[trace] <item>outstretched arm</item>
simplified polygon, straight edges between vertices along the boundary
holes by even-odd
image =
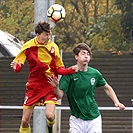
[[[60,67],[57,69],[57,73],[60,75],[67,75],[76,73],[78,71],[78,67],[79,66],[75,65],[71,67],[70,68]]]
[[[48,82],[54,87],[54,91],[55,93],[58,97],[60,99],[63,97],[64,93],[63,91],[59,89],[59,81],[57,77],[53,76],[52,77],[48,76],[47,79],[48,77]]]
[[[125,108],[125,106],[121,103],[119,101],[112,87],[107,83],[106,83],[104,87],[104,89],[106,93],[113,101],[115,106],[118,107],[119,107],[120,110],[124,110]]]

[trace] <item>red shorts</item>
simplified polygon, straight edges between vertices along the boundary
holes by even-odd
[[[45,105],[46,103],[57,104],[58,104],[57,99],[57,97],[55,93],[54,94],[54,89],[47,81],[47,79],[41,79],[41,80],[33,82],[28,82],[26,85],[26,90],[24,102],[24,107],[30,106],[41,105]]]

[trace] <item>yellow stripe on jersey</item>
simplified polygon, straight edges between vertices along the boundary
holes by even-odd
[[[31,47],[36,46],[38,47],[38,59],[42,62],[47,63],[45,64],[50,65],[52,59],[51,58],[52,52],[56,53],[55,54],[56,64],[56,68],[58,68],[64,66],[64,65],[61,59],[60,58],[59,50],[57,45],[53,42],[50,40],[49,39],[48,43],[43,45],[38,43],[36,40],[36,36],[34,39],[32,39],[24,44],[20,51],[20,52],[16,57],[15,59],[14,59],[17,63],[18,61],[19,60],[21,64],[24,64],[26,60],[25,50]],[[52,48],[54,49],[51,49]]]

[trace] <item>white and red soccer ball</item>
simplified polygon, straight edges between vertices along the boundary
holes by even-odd
[[[59,22],[63,21],[63,20],[65,17],[66,13],[64,7],[58,4],[53,4],[55,5],[51,5],[48,9],[47,12],[47,16],[49,19],[50,20],[55,23],[59,23]]]

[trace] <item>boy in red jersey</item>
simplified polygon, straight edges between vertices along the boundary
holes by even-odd
[[[28,81],[26,84],[26,91],[25,95],[23,113],[20,127],[19,132],[22,133],[30,133],[31,131],[30,124],[30,120],[33,110],[36,105],[46,105],[46,111],[47,124],[49,128],[49,133],[52,132],[52,126],[55,122],[55,115],[54,113],[55,109],[55,105],[58,104],[57,100],[57,96],[55,95],[53,86],[50,85],[47,80],[47,76],[49,76],[53,75],[58,76],[58,74],[63,75],[74,74],[77,69],[76,65],[70,68],[64,68],[64,65],[60,57],[59,50],[58,46],[53,42],[50,39],[50,24],[46,22],[40,22],[35,26],[36,37],[30,40],[24,44],[20,51],[20,52],[10,64],[12,68],[13,68],[15,72],[20,72],[20,71],[23,67],[26,60],[28,61],[29,69],[29,74]]]

